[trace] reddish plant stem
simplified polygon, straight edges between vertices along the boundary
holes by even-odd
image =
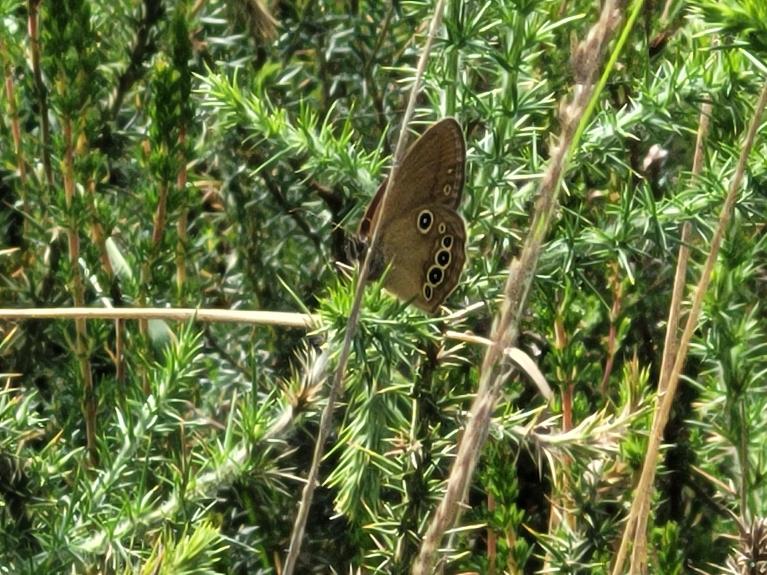
[[[487,575],[496,575],[497,545],[497,539],[494,528],[491,524],[487,529],[487,558],[488,568]],[[496,508],[496,504],[495,499],[492,493],[487,493],[487,506],[489,515],[492,515]]]
[[[72,291],[75,307],[84,307],[84,288],[79,265],[80,251],[80,243],[77,224],[72,217],[75,188],[74,163],[74,148],[72,130],[72,119],[68,116],[63,116],[62,122],[65,152],[63,166],[63,175],[66,207],[69,215],[69,224],[67,228],[68,247],[71,271]],[[96,406],[91,368],[87,350],[87,326],[84,318],[76,318],[75,324],[76,331],[75,350],[80,369],[80,373],[83,384],[85,422],[86,426],[86,443],[91,464],[95,464],[97,456],[96,439]]]
[[[14,151],[16,156],[18,173],[21,185],[22,204],[22,208],[26,213],[27,207],[25,187],[26,181],[26,167],[23,154],[21,131],[17,108],[16,106],[15,87],[13,78],[12,69],[6,50],[5,45],[0,40],[0,53],[3,57],[4,65],[4,70],[5,88],[8,104],[8,113],[10,117],[11,131],[14,144]],[[26,230],[27,222],[25,217],[25,232]]]
[[[613,369],[618,345],[617,342],[617,327],[622,306],[623,287],[618,276],[618,264],[613,262],[610,282],[613,294],[613,303],[611,307],[609,316],[610,322],[607,345],[607,358],[600,387],[600,393],[603,398],[607,398],[609,379]]]
[[[39,10],[40,0],[28,0],[28,29],[30,53],[35,87],[37,93],[41,132],[41,155],[46,181],[49,187],[53,187],[53,176],[50,155],[50,131],[48,115],[47,91],[42,78],[39,33]]]
[[[167,182],[160,182],[159,196],[154,218],[152,237],[152,247],[153,251],[159,249],[165,227],[167,206],[168,188]]]
[[[186,258],[187,236],[188,214],[188,206],[185,200],[177,222],[177,236],[175,260],[176,262],[176,281],[179,298],[181,298],[186,280]],[[187,197],[186,192],[187,174],[186,159],[182,153],[180,164],[180,168],[177,179],[177,187],[183,198]],[[179,147],[183,151],[186,138],[186,130],[185,126],[181,126],[179,134]],[[179,299],[179,303],[185,303]]]
[[[27,198],[26,183],[26,167],[23,152],[20,123],[16,103],[15,88],[10,57],[7,51],[4,43],[0,39],[0,56],[4,64],[4,82],[8,106],[8,116],[9,116],[20,186],[18,188],[21,201],[21,209],[24,214],[22,226],[22,235],[25,240],[28,236],[29,226],[29,207]]]

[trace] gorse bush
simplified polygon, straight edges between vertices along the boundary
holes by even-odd
[[[0,0],[0,59],[4,76],[0,112],[0,308],[122,308],[173,307],[314,313],[314,327],[171,320],[1,319],[0,332],[0,573],[281,573],[356,285],[348,248],[366,206],[386,175],[436,2],[178,1]],[[439,314],[429,316],[385,293],[379,279],[368,284],[296,569],[298,573],[408,573],[440,500],[478,387],[485,346],[501,304],[510,263],[520,252],[547,164],[559,142],[567,98],[583,87],[582,68],[614,60],[561,181],[559,201],[525,306],[518,345],[536,364],[554,393],[548,402],[525,370],[510,371],[457,520],[440,545],[441,568],[450,573],[611,573],[641,472],[652,424],[680,247],[690,250],[680,321],[685,322],[729,187],[736,180],[746,132],[762,111],[756,106],[767,72],[767,16],[761,0],[624,3],[605,57],[576,50],[599,17],[600,4],[581,0],[448,0],[416,100],[412,136],[447,115],[459,120],[467,142],[466,181],[460,211],[467,223],[466,264],[459,284]],[[708,286],[665,434],[647,521],[647,545],[634,547],[635,561],[655,573],[755,573],[764,567],[767,336],[764,300],[767,295],[767,140],[757,131],[737,200]]]

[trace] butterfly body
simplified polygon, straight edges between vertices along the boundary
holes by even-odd
[[[397,296],[430,313],[435,312],[457,285],[465,260],[466,226],[458,211],[463,189],[465,164],[465,144],[459,124],[453,118],[446,118],[432,125],[409,149],[391,187],[386,205],[381,211],[381,204],[387,181],[383,182],[366,211],[357,231],[362,242],[370,243],[375,226],[380,226],[378,246],[372,255],[370,279],[376,279],[388,268],[383,287]]]

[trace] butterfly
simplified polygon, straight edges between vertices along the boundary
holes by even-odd
[[[457,210],[461,200],[465,175],[465,141],[459,124],[454,118],[445,118],[433,124],[414,142],[405,155],[391,188],[384,211],[380,210],[387,179],[382,183],[367,208],[358,228],[358,238],[365,246],[371,242],[374,228],[379,227],[378,245],[371,257],[369,280],[377,280],[385,272],[383,287],[401,299],[433,314],[456,287],[465,262],[466,225]]]

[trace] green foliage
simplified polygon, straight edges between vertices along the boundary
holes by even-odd
[[[0,323],[0,573],[279,573],[312,453],[328,376],[334,369],[356,281],[342,267],[349,237],[388,168],[433,1],[282,2],[34,1],[0,0],[0,62],[4,77],[0,113],[0,297],[1,307],[71,307],[80,276],[85,305],[92,307],[165,306],[311,312],[322,320],[316,331],[222,323],[88,321],[86,340],[68,319]],[[459,522],[442,545],[448,573],[608,573],[647,443],[683,221],[693,226],[688,288],[696,282],[764,75],[766,12],[762,0],[694,1],[649,6],[618,61],[565,176],[558,220],[547,241],[525,315],[520,346],[535,358],[557,398],[548,406],[522,373],[509,378]],[[478,382],[483,347],[454,339],[454,331],[488,336],[508,268],[527,231],[536,188],[558,136],[560,100],[573,90],[572,47],[597,18],[595,2],[582,0],[449,1],[418,101],[413,133],[447,114],[461,121],[468,145],[467,178],[461,210],[469,228],[466,269],[447,306],[463,315],[431,318],[394,300],[376,282],[368,287],[297,573],[408,573],[431,514],[441,498]],[[683,573],[748,563],[745,541],[758,541],[767,507],[765,413],[767,257],[767,143],[760,133],[749,159],[745,182],[712,281],[669,425],[649,520],[648,565],[653,573]],[[701,103],[712,101],[702,174],[690,177]],[[95,445],[87,444],[89,397],[95,397]],[[33,54],[29,29],[39,32],[39,69]],[[38,26],[29,27],[29,9],[39,9]],[[91,396],[82,365],[94,379]]]
[[[142,573],[176,574],[183,575],[213,574],[217,572],[214,568],[216,561],[225,548],[217,530],[203,521],[190,535],[184,535],[177,540],[173,537],[168,537],[166,542],[160,539],[155,548],[155,552],[143,566]]]
[[[757,0],[731,0],[727,2],[717,2],[710,0],[695,0],[692,4],[706,19],[710,24],[710,29],[729,34],[742,39],[745,46],[761,52],[762,60],[767,56],[767,40],[764,36],[767,32],[767,5]]]

